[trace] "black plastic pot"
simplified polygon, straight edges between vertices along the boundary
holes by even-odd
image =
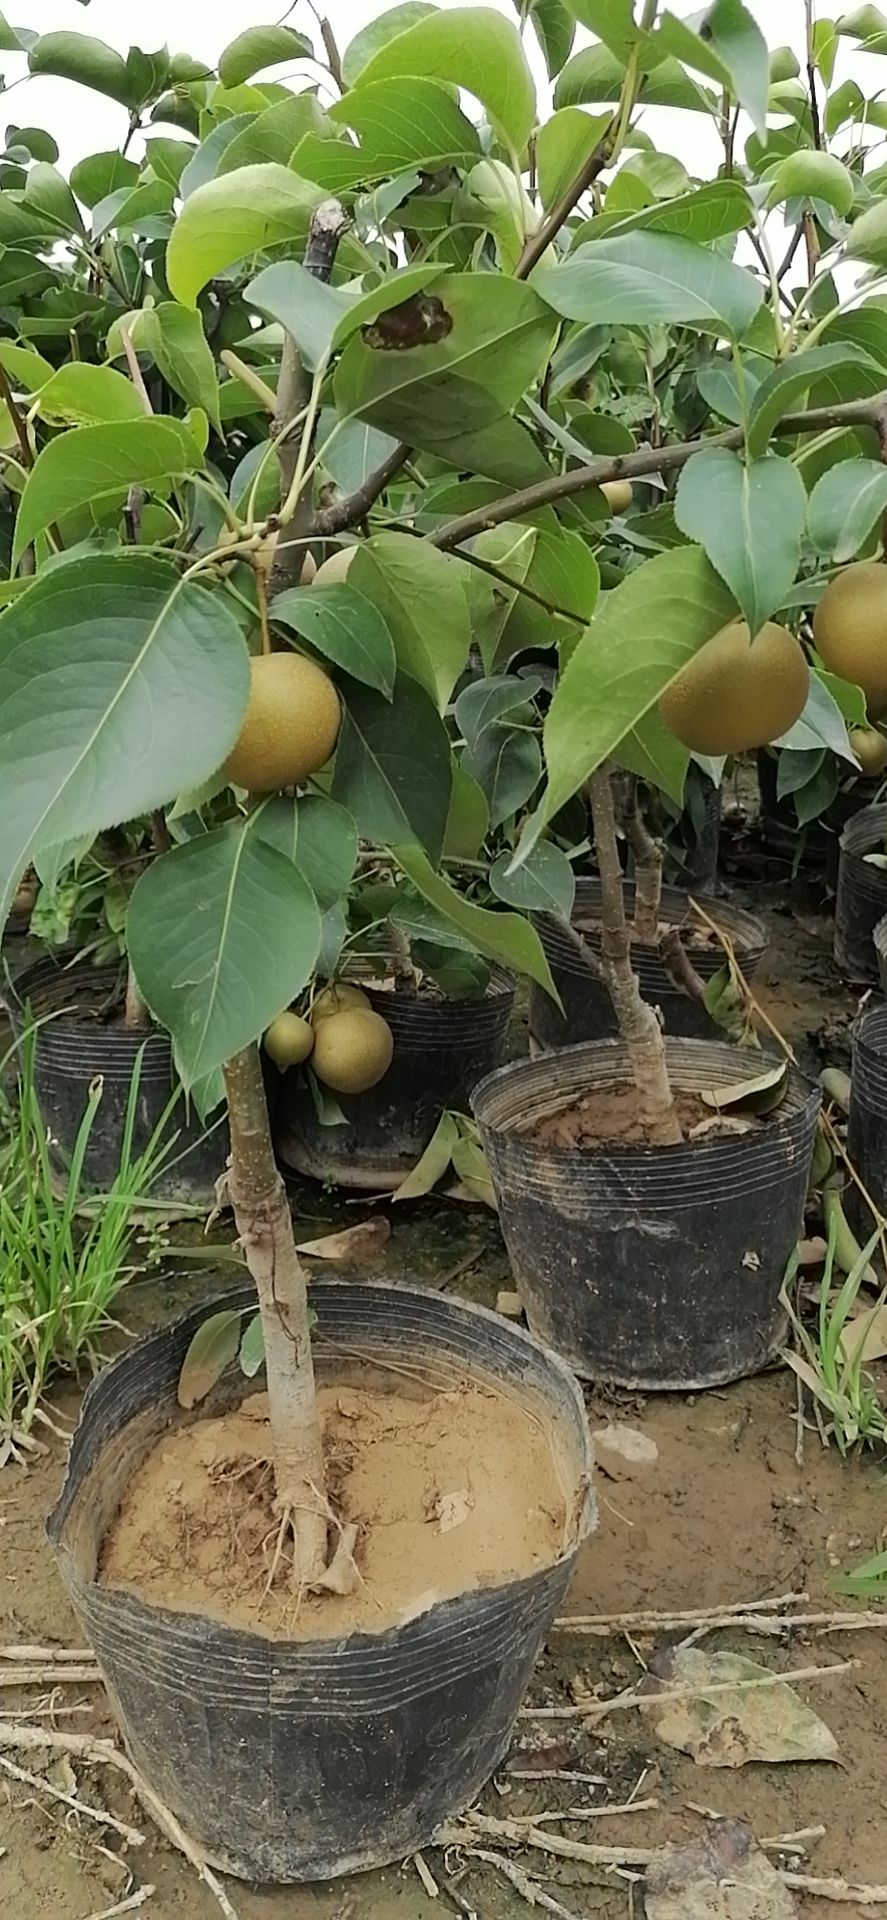
[[[887,1006],[879,1002],[869,1005],[860,1018],[853,1034],[850,1108],[848,1124],[847,1151],[855,1171],[882,1214],[887,1214]],[[876,1223],[867,1204],[855,1182],[848,1181],[843,1198],[847,1218],[859,1241],[866,1243],[874,1231]],[[887,922],[886,918],[875,930],[875,940],[883,981],[887,976]]]
[[[593,976],[556,917],[539,915],[536,924],[563,1007],[563,1015],[544,990],[534,985],[530,990],[529,1023],[532,1039],[545,1050],[616,1036],[618,1026],[606,988]],[[710,1039],[718,1032],[703,1005],[684,994],[668,975],[657,948],[636,943],[632,948],[632,959],[644,998],[660,1009],[668,1034]],[[700,905],[731,939],[746,976],[752,977],[765,951],[766,937],[762,922],[750,914],[721,901],[701,900]],[[592,929],[600,914],[600,885],[598,879],[579,879],[577,885],[571,924],[582,928],[584,941],[597,951],[600,937]],[[665,886],[662,891],[662,917],[673,924],[695,924],[687,892]],[[706,982],[725,964],[722,949],[714,945],[689,954],[696,970]],[[630,918],[634,905],[634,885],[625,884],[626,910]]]
[[[714,885],[717,873],[722,807],[721,788],[706,778],[702,787],[703,803],[703,815],[701,829],[694,845],[684,848],[677,846],[666,850],[666,873],[675,886],[694,892],[704,892]]]
[[[286,1165],[319,1180],[371,1191],[396,1188],[421,1156],[445,1109],[466,1110],[472,1088],[501,1061],[515,994],[514,980],[503,972],[494,972],[483,1000],[456,1000],[421,992],[413,995],[380,990],[362,977],[361,986],[393,1032],[394,1050],[391,1066],[377,1087],[359,1096],[335,1095],[347,1124],[321,1125],[306,1076],[296,1068],[283,1074],[276,1105],[274,1130],[277,1155]]]
[[[203,1616],[172,1612],[95,1581],[102,1544],[128,1482],[160,1434],[184,1418],[175,1399],[179,1371],[190,1340],[210,1309],[205,1306],[137,1346],[100,1375],[86,1395],[62,1495],[48,1525],[64,1583],[98,1661],[132,1759],[215,1865],[244,1878],[282,1883],[321,1879],[399,1860],[429,1842],[438,1824],[471,1801],[506,1752],[516,1713],[551,1621],[563,1600],[579,1545],[594,1525],[591,1448],[581,1396],[565,1365],[531,1338],[491,1313],[426,1292],[383,1286],[325,1283],[312,1288],[318,1375],[365,1386],[370,1369],[395,1363],[440,1390],[469,1378],[526,1403],[551,1433],[570,1516],[559,1561],[529,1576],[441,1602],[398,1628],[326,1642],[284,1641],[225,1626]],[[213,1395],[213,1414],[254,1390],[234,1368]],[[224,1305],[249,1303],[249,1288],[224,1295]]]
[[[532,1329],[562,1353],[579,1376],[636,1390],[685,1390],[721,1384],[760,1371],[781,1347],[787,1322],[779,1300],[784,1271],[801,1228],[820,1094],[793,1071],[784,1102],[765,1127],[741,1135],[702,1139],[663,1149],[611,1144],[594,1149],[540,1147],[521,1129],[571,1098],[622,1088],[629,1082],[626,1051],[619,1041],[575,1047],[501,1068],[476,1089],[473,1104],[488,1159],[510,1263]],[[728,1045],[680,1039],[666,1043],[674,1088],[688,1091],[732,1084],[750,1072],[749,1055]]]
[[[141,1055],[132,1150],[134,1157],[145,1151],[168,1106],[176,1084],[169,1036],[154,1027],[146,1035],[102,1022],[103,1005],[111,1010],[123,1000],[119,968],[65,967],[45,958],[18,975],[9,996],[10,1016],[17,1039],[23,1033],[26,1005],[40,1024],[33,1039],[35,1088],[46,1130],[51,1162],[63,1185],[93,1085],[101,1082],[101,1103],[89,1135],[80,1184],[82,1195],[106,1193],[120,1167],[130,1088]],[[215,1184],[225,1167],[228,1149],[227,1125],[206,1127],[182,1094],[168,1120],[168,1137],[177,1136],[170,1156],[145,1199],[166,1214],[208,1208],[215,1198]]]
[[[832,861],[836,864],[839,827],[830,822],[827,815],[800,827],[792,795],[778,797],[778,753],[765,747],[755,754],[760,801],[759,822],[762,839],[768,852],[792,865],[797,861],[804,865],[828,863],[830,848]]]
[[[877,957],[873,940],[874,928],[887,911],[887,871],[869,864],[864,857],[869,852],[884,851],[887,846],[887,804],[865,807],[851,818],[842,832],[835,913],[834,953],[836,964],[847,979],[855,984],[875,984],[879,979]]]

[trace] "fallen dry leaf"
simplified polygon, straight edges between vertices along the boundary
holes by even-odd
[[[646,1869],[644,1898],[647,1920],[796,1920],[798,1910],[792,1894],[783,1885],[778,1873],[757,1844],[749,1828],[740,1821],[713,1821],[699,1841],[685,1845],[670,1845],[659,1850]]]
[[[651,1674],[666,1687],[698,1687],[698,1696],[652,1707],[651,1716],[657,1736],[667,1744],[691,1755],[698,1765],[735,1768],[752,1761],[767,1762],[838,1761],[837,1741],[822,1720],[806,1706],[788,1684],[738,1687],[734,1690],[706,1695],[705,1684],[722,1686],[728,1681],[745,1682],[767,1676],[770,1670],[733,1651],[709,1653],[693,1647],[672,1649],[652,1661]]]
[[[612,1479],[633,1478],[639,1470],[650,1466],[658,1460],[659,1450],[655,1441],[639,1429],[617,1422],[593,1431],[592,1436],[597,1464]]]
[[[861,1358],[864,1364],[874,1361],[887,1355],[887,1303],[866,1309],[847,1322],[841,1334],[839,1344],[841,1359],[845,1362]]]
[[[301,1254],[331,1262],[349,1261],[358,1257],[367,1258],[380,1252],[389,1240],[391,1231],[390,1222],[383,1216],[376,1216],[343,1230],[298,1245],[297,1251]]]

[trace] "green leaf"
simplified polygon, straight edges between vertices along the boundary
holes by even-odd
[[[184,306],[194,306],[199,292],[213,278],[252,254],[280,244],[297,247],[305,241],[312,213],[323,197],[322,190],[281,166],[271,164],[247,167],[208,182],[190,195],[177,218],[167,249],[166,268],[169,289]]]
[[[619,102],[624,74],[624,64],[604,45],[595,45],[583,49],[571,58],[559,76],[554,92],[554,107],[606,102],[615,106]],[[716,95],[692,78],[676,58],[665,58],[644,76],[643,100],[645,105],[672,107],[712,114],[717,106]]]
[[[796,354],[787,362],[777,367],[756,387],[750,406],[748,436],[749,451],[753,454],[764,453],[780,419],[793,408],[815,382],[824,376],[863,363],[869,365],[868,357],[852,345],[835,343]]]
[[[321,140],[332,140],[337,130],[313,94],[305,92],[288,96],[257,115],[246,115],[247,125],[242,124],[243,116],[238,116],[238,127],[234,137],[225,146],[213,172],[221,175],[248,165],[274,162],[288,167],[292,165],[295,147],[310,134]]]
[[[811,494],[809,504],[809,530],[817,550],[840,564],[853,559],[887,509],[887,467],[878,461],[861,457],[839,462],[818,480]]]
[[[53,373],[40,390],[36,409],[42,419],[73,424],[96,424],[128,421],[144,417],[142,404],[129,379],[109,368],[98,367],[82,361],[70,363]]]
[[[0,363],[11,377],[14,387],[29,393],[37,393],[53,376],[54,370],[51,364],[32,348],[18,345],[6,340],[0,340]]]
[[[326,795],[308,793],[293,799],[275,795],[263,808],[256,824],[260,837],[293,860],[313,893],[322,912],[327,913],[346,894],[354,874],[358,850],[357,828],[349,812]]]
[[[246,1378],[251,1379],[258,1373],[265,1361],[264,1331],[260,1314],[256,1314],[248,1323],[244,1330],[240,1343],[238,1359],[241,1371]]]
[[[452,165],[468,166],[482,152],[477,130],[461,111],[449,88],[432,79],[415,75],[398,79],[389,76],[374,82],[365,77],[328,112],[331,121],[350,127],[359,137],[360,151],[328,141],[330,166],[350,159],[352,173],[320,180],[322,184],[346,186],[396,174],[416,165],[430,172]],[[300,168],[299,147],[293,154],[293,166]]]
[[[428,0],[402,0],[402,3],[384,11],[372,20],[351,40],[342,57],[343,78],[347,88],[353,87],[371,60],[394,39],[425,18],[434,14],[438,9]]]
[[[853,224],[846,245],[847,255],[883,267],[887,258],[887,200],[878,198]]]
[[[471,638],[467,601],[463,590],[460,563],[414,536],[382,532],[361,543],[349,569],[348,584],[373,602],[393,638],[398,668],[425,689],[442,712],[467,661]]]
[[[147,139],[145,144],[147,162],[156,178],[178,193],[184,169],[194,154],[194,146],[189,142],[159,136]],[[120,180],[113,185],[123,185]],[[96,198],[104,197],[98,194]]]
[[[575,881],[572,867],[565,854],[551,842],[542,840],[537,843],[522,866],[510,872],[511,855],[507,852],[500,855],[491,867],[489,881],[492,892],[507,904],[524,912],[544,912],[569,921],[575,894]]]
[[[557,1001],[547,961],[535,928],[519,914],[482,909],[464,899],[442,875],[435,873],[425,854],[417,845],[400,844],[392,847],[395,860],[417,891],[468,939],[475,951],[507,970],[530,977]]]
[[[271,1021],[301,992],[313,973],[320,944],[320,915],[314,897],[294,862],[262,839],[257,830],[261,809],[173,848],[145,869],[131,896],[127,920],[128,949],[139,987],[153,1014],[172,1036],[177,1066],[188,1088],[259,1038]]]
[[[761,29],[741,0],[713,0],[702,16],[691,23],[666,12],[653,42],[653,46],[711,77],[728,89],[748,114],[759,134],[765,134],[770,80],[768,47]]]
[[[0,14],[0,50],[17,52],[26,50],[36,37],[30,30],[13,28],[6,20],[4,16]]]
[[[804,149],[785,157],[768,177],[767,207],[772,207],[796,196],[825,202],[845,217],[852,207],[854,198],[854,181],[849,169],[833,155],[814,149]]]
[[[561,70],[570,55],[575,35],[575,22],[563,0],[530,0],[527,14],[544,57],[549,78],[553,80]],[[521,12],[521,0],[516,0],[517,8]]]
[[[217,432],[221,432],[219,409],[219,390],[214,357],[206,339],[202,315],[197,310],[183,307],[174,302],[162,302],[152,309],[144,309],[132,334],[133,343],[150,354],[166,384],[189,405],[200,407],[205,411]]]
[[[339,425],[334,441],[323,453],[322,464],[325,471],[333,480],[338,491],[347,494],[361,486],[371,472],[375,471],[394,449],[396,441],[355,419]],[[322,413],[318,437],[321,443],[326,440],[336,422],[335,414],[331,411]]]
[[[85,205],[91,208],[112,193],[125,187],[132,189],[137,185],[139,178],[139,167],[115,149],[91,154],[76,163],[70,174],[70,186],[77,198]]]
[[[457,860],[475,860],[483,845],[489,826],[489,809],[482,789],[462,765],[460,760],[454,760],[452,770],[453,780],[451,801],[446,826],[443,851],[446,857]]]
[[[874,53],[887,53],[887,18],[874,4],[866,4],[838,19],[836,30],[838,35],[856,38],[864,44],[862,50]]]
[[[189,1411],[206,1398],[238,1353],[242,1316],[240,1310],[224,1309],[208,1317],[201,1325],[189,1344],[180,1372],[177,1391],[178,1404]]]
[[[334,584],[292,589],[276,595],[272,605],[272,618],[300,635],[315,651],[342,668],[355,679],[380,691],[390,700],[393,693],[397,660],[391,632],[376,605],[347,581]]]
[[[471,632],[487,673],[492,671],[503,632],[518,595],[518,587],[525,582],[531,565],[538,536],[537,529],[511,523],[482,532],[474,542],[472,551],[478,560],[494,565],[514,583],[513,587],[506,585],[501,578],[492,577],[477,567],[466,563],[464,580],[470,615]]]
[[[451,1113],[444,1111],[428,1145],[410,1172],[391,1196],[393,1201],[405,1201],[422,1197],[432,1191],[449,1167],[453,1149],[459,1138],[459,1130]]]
[[[222,598],[186,581],[171,564],[133,551],[71,559],[41,574],[0,617],[0,802],[4,824],[0,881],[0,926],[4,923],[11,895],[32,851],[87,833],[95,833],[170,802],[180,790],[200,784],[221,765],[237,735],[250,691],[248,655],[238,627]]]
[[[615,755],[620,766],[636,774],[672,799],[678,807],[683,807],[685,782],[690,759],[690,753],[665,725],[654,706],[620,743]]]
[[[33,127],[22,128],[11,126],[7,129],[7,151],[19,152],[23,150],[36,159],[56,164],[59,159],[59,149],[56,141],[45,129]]]
[[[610,113],[590,116],[577,107],[565,107],[551,116],[539,129],[536,138],[536,155],[540,196],[546,210],[550,209],[600,144],[613,122]]]
[[[350,811],[363,838],[389,846],[406,838],[417,838],[435,861],[440,856],[449,810],[452,782],[450,745],[444,724],[424,689],[402,672],[398,674],[391,702],[374,690],[354,685],[348,692],[337,751],[332,790],[333,797]]]
[[[555,319],[530,286],[496,274],[451,274],[436,291],[417,295],[386,324],[385,316],[347,344],[335,376],[335,400],[340,416],[357,415],[412,444],[433,451],[457,430],[475,430],[510,412],[547,361],[555,337]]]
[[[855,765],[856,761],[849,742],[847,724],[866,725],[865,699],[860,690],[819,670],[811,673],[807,700],[803,712],[793,727],[774,744],[799,755],[829,749],[831,753]],[[840,692],[842,705],[836,699],[833,687]],[[780,779],[782,775],[783,752],[780,756]]]
[[[29,69],[32,75],[53,75],[74,81],[112,98],[125,105],[131,104],[131,85],[126,64],[121,55],[98,39],[68,31],[60,31],[41,35],[30,49],[28,60]]]
[[[491,826],[495,828],[516,816],[534,794],[542,774],[541,752],[535,734],[519,730],[513,726],[496,724],[488,728],[464,754],[463,765],[483,790],[489,805]]]
[[[219,79],[225,87],[235,87],[267,68],[300,59],[313,57],[313,48],[310,40],[289,25],[281,24],[248,28],[229,43],[219,58],[218,67]]]
[[[800,475],[789,461],[771,453],[745,462],[736,453],[724,448],[708,448],[693,456],[681,473],[675,501],[675,518],[681,531],[698,541],[732,592],[753,637],[781,602],[796,578],[806,517],[806,494]]]
[[[361,73],[361,85],[400,76],[421,76],[455,84],[478,97],[500,139],[520,152],[524,146],[535,122],[536,104],[532,77],[518,32],[502,15],[484,7],[457,7],[444,12],[435,11],[409,27],[374,54]]]
[[[549,785],[545,799],[521,845],[527,852],[544,826],[642,719],[693,654],[735,615],[735,601],[699,548],[678,548],[647,560],[607,596],[562,673],[547,715],[543,738]]]
[[[692,242],[670,234],[635,232],[615,237],[605,236],[592,245],[583,247],[559,266],[537,268],[532,285],[557,312],[569,319],[602,324],[644,324],[676,322],[742,338],[761,304],[763,291],[748,271]]]
[[[354,303],[355,296],[350,290],[331,286],[318,279],[296,261],[285,261],[266,267],[246,288],[245,297],[254,306],[286,329],[296,341],[304,364],[312,372],[331,352],[336,328]]]
[[[79,507],[101,508],[124,498],[131,484],[148,487],[201,466],[201,453],[185,427],[177,420],[153,417],[111,425],[85,426],[51,440],[40,452],[23,491],[16,524],[12,566],[16,566],[27,546],[59,517]]]

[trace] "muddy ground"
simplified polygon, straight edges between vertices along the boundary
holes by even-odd
[[[658,1444],[658,1459],[628,1479],[599,1478],[600,1526],[581,1554],[567,1606],[572,1614],[715,1606],[796,1591],[827,1608],[839,1604],[829,1584],[835,1569],[852,1565],[882,1545],[887,1514],[883,1467],[870,1457],[844,1461],[809,1431],[797,1465],[794,1385],[788,1372],[692,1398],[588,1397],[593,1426],[615,1416],[639,1427]],[[803,1870],[860,1882],[887,1883],[887,1608],[884,1631],[775,1642],[724,1631],[704,1644],[738,1650],[781,1670],[855,1659],[855,1668],[798,1689],[834,1731],[841,1763],[704,1769],[657,1741],[645,1714],[615,1713],[589,1734],[579,1718],[545,1729],[546,1750],[527,1760],[532,1723],[521,1721],[511,1763],[600,1775],[596,1787],[549,1780],[522,1784],[503,1771],[481,1803],[498,1818],[581,1803],[595,1807],[653,1798],[655,1809],[567,1825],[559,1830],[597,1844],[642,1847],[700,1832],[706,1809],[743,1818],[760,1837],[823,1825]],[[77,1768],[81,1796],[147,1828],[147,1845],[126,1852],[116,1834],[91,1825],[20,1784],[0,1778],[0,1915],[7,1920],[94,1920],[146,1884],[157,1890],[139,1911],[150,1920],[213,1920],[219,1909],[184,1861],[159,1840],[119,1782],[105,1773]],[[836,981],[829,954],[830,922],[815,884],[789,888],[779,868],[761,872],[750,904],[763,903],[772,945],[759,978],[762,1000],[810,1068],[827,1059],[844,1065],[854,1001]],[[63,1597],[42,1531],[61,1478],[64,1448],[59,1444],[27,1475],[9,1470],[0,1479],[0,1642],[76,1645],[81,1637]],[[437,1201],[393,1212],[392,1238],[372,1271],[387,1278],[412,1279],[492,1304],[509,1275],[494,1219],[482,1210]],[[425,1920],[456,1910],[445,1889],[432,1901],[409,1862],[401,1868],[319,1888],[267,1891],[230,1887],[239,1920]],[[531,1697],[535,1704],[566,1704],[590,1689],[608,1695],[639,1679],[655,1642],[619,1634],[595,1640],[557,1631],[539,1665]],[[580,1920],[641,1920],[641,1890],[613,1873],[593,1876],[587,1866],[526,1854],[523,1859]],[[124,1302],[128,1328],[142,1330],[190,1300],[212,1296],[213,1268],[191,1261],[173,1276],[138,1283]],[[482,1920],[499,1920],[527,1910],[520,1896],[485,1867],[474,1867],[459,1886]],[[368,1203],[300,1188],[292,1196],[306,1232],[366,1217]],[[57,1724],[101,1733],[110,1727],[95,1689],[68,1687],[62,1704],[84,1708]],[[799,1895],[802,1920],[847,1920],[864,1909]],[[46,1689],[3,1689],[2,1712],[46,1707]],[[69,1394],[57,1403],[69,1419],[77,1408]],[[441,1857],[429,1851],[429,1867],[440,1876]]]

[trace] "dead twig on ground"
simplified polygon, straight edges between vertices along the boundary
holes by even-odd
[[[36,1667],[20,1666],[11,1662],[8,1668],[0,1666],[0,1688],[67,1684],[101,1684],[102,1677],[96,1665],[54,1665]]]
[[[239,1919],[219,1879],[208,1865],[199,1847],[191,1840],[174,1815],[140,1773],[128,1756],[109,1740],[89,1735],[8,1722],[0,1719],[0,1749],[40,1751],[50,1748],[93,1765],[110,1765],[127,1778],[145,1809],[165,1836],[187,1859],[216,1900],[226,1920]]]
[[[12,1644],[0,1646],[0,1661],[7,1661],[30,1665],[39,1664],[44,1665],[57,1664],[70,1665],[89,1664],[95,1667],[95,1656],[91,1649],[58,1649],[27,1645]]]
[[[700,1633],[737,1629],[764,1637],[775,1637],[795,1631],[812,1631],[820,1634],[887,1629],[887,1609],[863,1611],[835,1610],[793,1614],[736,1613],[726,1616],[716,1611],[709,1616],[694,1623],[695,1632]],[[632,1620],[632,1630],[639,1635],[680,1631],[692,1623],[687,1615],[664,1613],[657,1615],[651,1613]],[[591,1637],[615,1637],[626,1634],[626,1626],[614,1619],[613,1625],[605,1625],[597,1618],[562,1620],[555,1623],[557,1629]]]
[[[593,1701],[568,1707],[522,1708],[522,1718],[558,1720],[578,1718],[596,1721],[615,1711],[655,1707],[683,1700],[705,1698],[714,1695],[759,1689],[842,1674],[858,1667],[860,1663],[854,1659],[828,1665],[793,1669],[783,1673],[771,1673],[747,1679],[648,1691],[631,1689],[604,1702]]]
[[[532,1826],[569,1821],[580,1821],[628,1815],[657,1809],[660,1803],[654,1798],[645,1798],[614,1805],[602,1805],[598,1807],[572,1807],[562,1810],[553,1810],[526,1816],[512,1814],[511,1818]]]
[[[502,1854],[477,1848],[467,1849],[467,1857],[490,1866],[507,1880],[530,1907],[539,1907],[556,1916],[558,1920],[580,1920],[574,1911],[564,1905],[517,1865]]]
[[[849,1883],[841,1877],[818,1878],[785,1871],[781,1876],[784,1884],[789,1888],[809,1896],[822,1898],[835,1903],[858,1907],[887,1905],[887,1885],[857,1885]]]
[[[74,1812],[100,1825],[112,1828],[131,1846],[144,1845],[145,1836],[142,1832],[115,1818],[106,1809],[93,1807],[72,1794],[66,1792],[48,1780],[13,1762],[4,1754],[0,1752],[0,1770],[9,1777],[57,1802],[61,1802]]]
[[[628,1629],[643,1633],[645,1623],[650,1622],[659,1629],[667,1621],[675,1627],[723,1620],[729,1625],[733,1616],[770,1613],[795,1605],[808,1604],[810,1596],[807,1592],[793,1592],[761,1600],[725,1604],[718,1607],[677,1610],[661,1612],[651,1609],[625,1613],[564,1616],[555,1621],[553,1630],[609,1633]]]
[[[145,1906],[157,1891],[153,1885],[144,1885],[123,1900],[99,1912],[97,1911],[86,1917],[86,1920],[116,1920]]]

